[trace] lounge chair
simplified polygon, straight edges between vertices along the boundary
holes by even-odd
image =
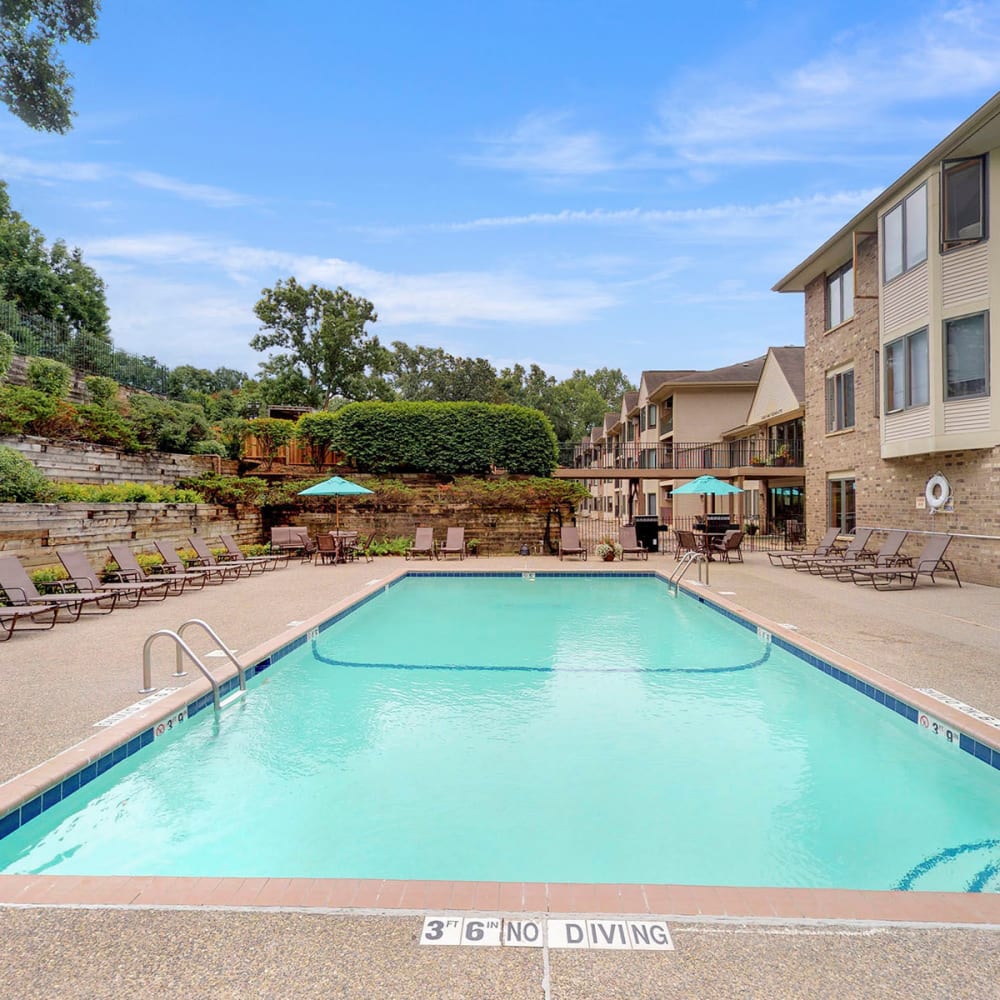
[[[830,527],[810,555],[817,556],[826,556],[832,554],[835,549],[839,531],[839,527]],[[794,568],[791,559],[807,555],[800,550],[784,550],[767,553],[772,565],[776,565],[785,568]]]
[[[26,629],[50,629],[56,624],[59,608],[57,604],[35,605],[31,607],[0,607],[0,641],[5,641],[10,638],[20,623],[32,623],[26,625]]]
[[[724,534],[721,539],[711,544],[709,550],[709,555],[726,562],[736,561],[743,562],[741,547],[744,535],[743,531],[736,529],[728,529]]]
[[[66,613],[71,621],[78,620],[82,613],[97,614],[110,613],[117,605],[118,593],[106,590],[82,592],[65,588],[73,586],[68,580],[56,585],[62,588],[59,592],[41,595],[19,559],[14,555],[0,556],[0,585],[9,606],[23,608],[55,606]]]
[[[175,574],[164,571],[157,572],[152,576],[147,575],[138,562],[135,555],[126,544],[117,543],[108,545],[110,555],[119,568],[114,574],[117,579],[129,582],[135,581],[146,582],[167,583],[169,594],[180,595],[189,584],[197,589],[204,588],[207,578],[204,573],[193,574],[186,571],[182,574]]]
[[[586,548],[581,546],[577,526],[563,526],[560,530],[560,536],[558,548],[559,559],[561,560],[568,555],[576,555],[586,561],[588,554]]]
[[[279,526],[271,528],[271,552],[284,552],[288,554],[296,553],[300,555],[303,562],[310,561],[316,550],[316,545],[309,536],[308,531],[304,528],[293,526]]]
[[[877,589],[889,589],[894,581],[905,583],[908,579],[911,589],[915,588],[918,578],[922,575],[929,576],[932,582],[936,582],[935,573],[951,573],[955,578],[957,584],[962,587],[955,563],[943,557],[952,539],[952,535],[932,535],[925,545],[923,550],[912,565],[907,566],[900,564],[882,568],[862,567],[851,570],[856,583],[870,583]]]
[[[197,558],[193,565],[195,569],[210,568],[222,571],[229,574],[223,578],[237,578],[244,575],[252,575],[252,566],[244,560],[240,561],[234,560],[219,561],[202,536],[189,536],[188,541],[191,547],[195,551]]]
[[[436,558],[434,548],[433,531],[433,527],[417,527],[414,538],[411,542],[410,546],[404,553],[406,559],[415,558],[420,555],[425,555],[429,558]]]
[[[634,525],[628,525],[619,527],[619,543],[622,549],[621,556],[623,562],[626,555],[633,555],[641,559],[648,559],[648,552],[644,546],[638,542],[636,535],[636,529]]]
[[[219,538],[226,549],[225,555],[221,557],[223,561],[240,561],[248,563],[254,566],[259,566],[263,571],[276,569],[280,566],[287,566],[289,559],[288,551],[272,551],[270,555],[252,556],[245,555],[234,538],[231,534],[220,534]]]
[[[825,564],[833,560],[859,561],[866,557],[861,554],[866,552],[866,546],[873,532],[872,528],[858,528],[845,549],[839,551],[835,550],[823,556],[801,554],[789,558],[792,568],[798,570],[814,571],[812,567],[815,562]]]
[[[176,576],[186,574],[195,579],[200,575],[205,583],[220,584],[228,580],[237,578],[239,574],[238,570],[227,568],[200,565],[194,568],[189,568],[179,554],[173,543],[165,540],[157,540],[153,542],[163,560],[163,564],[169,573]]]
[[[71,581],[79,591],[93,591],[104,590],[117,592],[119,596],[119,604],[125,601],[129,607],[136,607],[142,599],[157,600],[164,600],[169,594],[169,582],[145,582],[136,580],[128,581],[101,582],[83,551],[59,549],[57,554]]]
[[[810,571],[816,570],[821,576],[832,577],[842,581],[853,580],[852,570],[860,567],[885,568],[896,565],[909,565],[912,561],[909,557],[901,556],[899,552],[908,534],[906,530],[891,530],[887,535],[881,546],[876,553],[862,552],[857,559],[832,559],[827,562],[819,561],[810,566]]]
[[[686,552],[702,552],[702,546],[698,537],[693,530],[675,529],[676,544],[675,548],[674,557],[678,561]]]
[[[439,547],[438,556],[446,559],[448,555],[458,555],[460,559],[464,559],[465,549],[464,527],[448,527],[447,529],[445,542]]]

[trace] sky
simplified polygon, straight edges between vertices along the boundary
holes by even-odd
[[[65,136],[34,133],[0,106],[0,170],[15,210],[47,237],[75,245],[106,282],[115,346],[177,366],[232,367],[254,375],[264,356],[248,345],[261,326],[252,312],[262,290],[285,278],[348,290],[373,302],[379,317],[371,330],[387,345],[397,340],[488,360],[496,367],[534,363],[561,380],[575,369],[620,368],[637,384],[643,369],[715,368],[761,355],[769,346],[803,343],[803,297],[772,292],[771,287],[1000,88],[1000,4],[944,0],[811,2],[506,2],[497,4],[234,0],[103,0],[98,40],[62,50],[75,87],[75,128]]]

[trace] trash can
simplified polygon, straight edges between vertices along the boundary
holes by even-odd
[[[659,530],[658,515],[635,515],[634,520],[637,542],[650,552],[658,552],[658,544]]]

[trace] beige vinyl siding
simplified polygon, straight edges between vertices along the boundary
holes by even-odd
[[[982,243],[972,248],[944,255],[941,260],[942,268],[942,307],[946,313],[961,309],[964,303],[977,302],[987,298],[989,293],[989,243]]]
[[[927,262],[923,262],[885,287],[883,294],[883,328],[887,336],[910,330],[926,323],[930,307],[928,269]]]
[[[987,397],[946,402],[944,408],[944,434],[966,433],[990,430],[991,421],[991,399]]]
[[[884,441],[896,441],[929,436],[931,432],[931,407],[923,406],[917,408],[886,414],[884,418]]]

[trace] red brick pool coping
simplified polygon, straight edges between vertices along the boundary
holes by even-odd
[[[1000,893],[963,893],[723,886],[469,882],[299,878],[237,878],[138,876],[0,875],[0,906],[63,906],[257,908],[353,911],[460,911],[547,914],[579,914],[738,919],[857,921],[1000,925]],[[0,786],[0,814],[32,798],[210,690],[207,680],[201,679]],[[1000,750],[1000,732],[983,722],[936,701],[893,678],[799,635],[713,593],[691,586],[691,592],[726,609],[981,741]],[[295,634],[304,634],[368,595],[355,595],[300,625]],[[247,652],[244,662],[251,665],[288,644],[288,635]],[[382,579],[381,587],[408,572],[404,567]],[[214,672],[222,680],[234,672],[228,667]]]
[[[0,875],[0,906],[167,907],[333,910],[344,913],[442,911],[513,914],[583,914],[646,917],[790,921],[855,921],[983,925],[1000,925],[1000,894],[862,891],[826,889],[712,887],[708,886],[468,882],[280,878],[220,878]]]

